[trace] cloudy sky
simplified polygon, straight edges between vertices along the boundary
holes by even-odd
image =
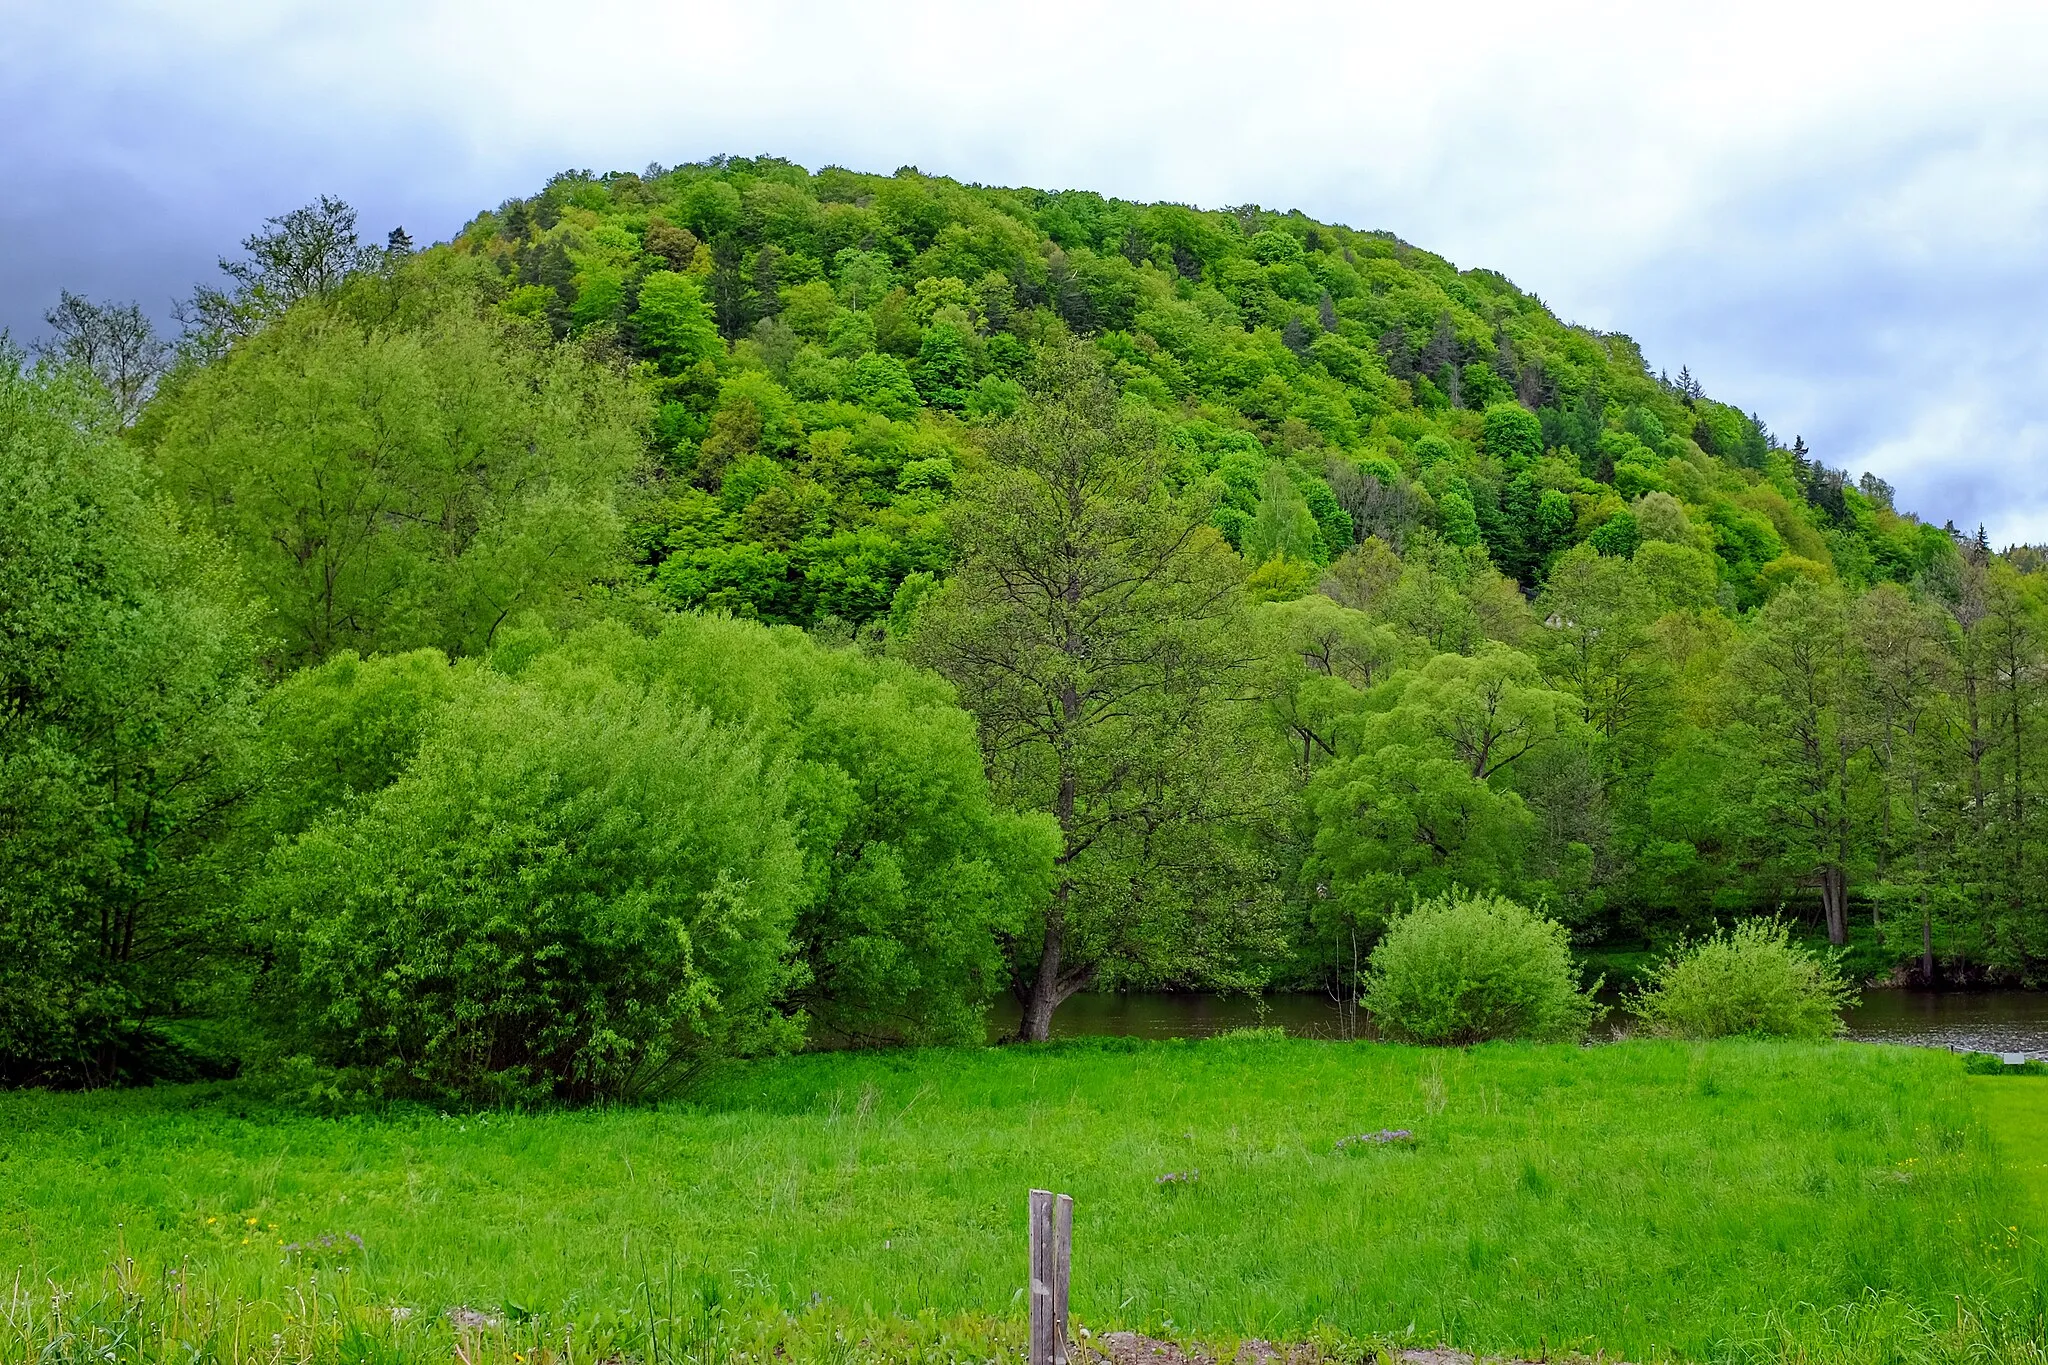
[[[330,192],[354,202],[377,234],[401,222],[423,243],[562,168],[632,169],[733,151],[885,171],[907,164],[965,179],[1217,205],[1253,202],[1398,234],[1458,262],[1500,269],[1567,319],[1636,336],[1655,366],[1690,366],[1714,395],[1756,411],[1787,440],[1796,432],[1827,462],[1891,479],[1903,506],[2010,540],[2048,541],[2048,4],[1898,7],[1795,3],[1402,5],[969,3],[527,3],[0,0],[0,326],[29,339],[61,286],[107,299],[137,299],[158,317],[261,219]]]

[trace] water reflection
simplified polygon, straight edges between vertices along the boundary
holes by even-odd
[[[2048,1060],[2048,993],[2016,991],[1953,993],[1898,990],[1866,990],[1858,1007],[1847,1014],[1851,1037],[1864,1041],[1943,1047],[1957,1050],[2023,1054]]]
[[[1054,1038],[1113,1035],[1146,1038],[1207,1037],[1236,1027],[1279,1026],[1295,1036],[1332,1039],[1358,1036],[1358,1020],[1327,996],[1304,994],[1223,997],[1192,993],[1081,994],[1063,1005],[1054,1017]],[[1956,993],[1872,989],[1847,1016],[1849,1035],[1854,1040],[2028,1055],[2048,1060],[2048,993],[2015,991]],[[1016,1029],[1017,1011],[999,1006],[991,1020],[992,1038],[1008,1037]]]

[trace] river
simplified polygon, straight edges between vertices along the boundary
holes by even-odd
[[[1238,1027],[1277,1026],[1301,1037],[1340,1038],[1356,1035],[1356,1023],[1327,996],[1304,994],[1224,997],[1197,993],[1130,992],[1076,995],[1054,1014],[1054,1038],[1110,1035],[1149,1038],[1204,1037]],[[2048,992],[2011,991],[1947,992],[1883,989],[1866,991],[1845,1017],[1852,1040],[2026,1055],[2048,1061]],[[1016,1027],[1017,1009],[999,1004],[991,1021],[993,1037],[1008,1036]]]

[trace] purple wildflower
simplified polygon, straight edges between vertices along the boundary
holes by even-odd
[[[1340,1151],[1350,1147],[1370,1144],[1375,1145],[1383,1145],[1412,1142],[1414,1138],[1412,1131],[1405,1129],[1393,1130],[1383,1129],[1374,1132],[1349,1136],[1339,1139],[1335,1148]]]

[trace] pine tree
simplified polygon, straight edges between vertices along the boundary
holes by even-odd
[[[1447,367],[1453,368],[1457,357],[1457,341],[1450,314],[1445,312],[1440,314],[1430,339],[1422,353],[1418,368],[1424,373],[1434,376]]]
[[[504,235],[514,242],[523,242],[530,236],[533,226],[532,215],[525,201],[516,199],[508,202],[501,210],[501,218]]]
[[[781,250],[771,244],[760,247],[754,255],[752,271],[752,283],[751,314],[757,318],[774,317],[782,311],[779,283]]]
[[[1379,350],[1386,362],[1390,374],[1396,379],[1413,380],[1417,372],[1407,335],[1400,326],[1389,327],[1379,340]]]

